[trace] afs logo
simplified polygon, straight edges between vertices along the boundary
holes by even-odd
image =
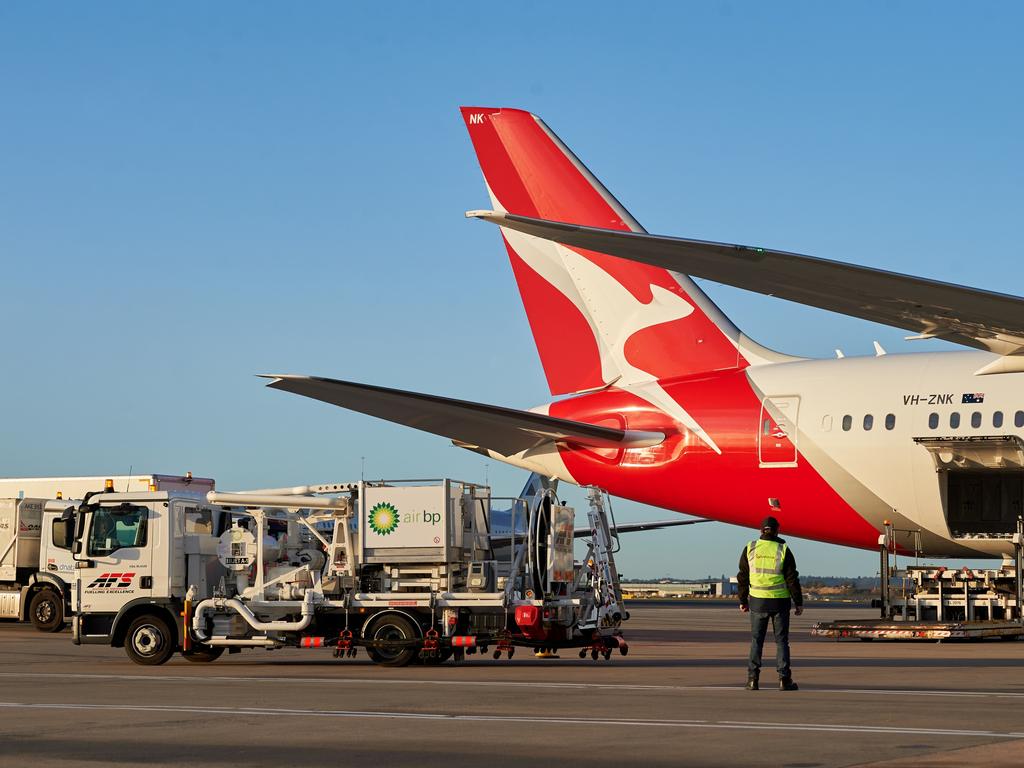
[[[131,589],[132,580],[135,575],[135,572],[126,572],[122,573],[103,573],[84,588],[88,591],[100,591],[104,592],[125,591]]]

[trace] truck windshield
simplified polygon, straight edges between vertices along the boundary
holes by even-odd
[[[119,507],[101,507],[94,512],[89,537],[88,555],[93,556],[105,556],[121,548],[145,546],[146,540],[148,508],[130,505],[123,505]]]

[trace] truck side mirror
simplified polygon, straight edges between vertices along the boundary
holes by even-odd
[[[72,520],[64,519],[54,519],[52,523],[52,541],[54,546],[61,549],[71,549],[73,540]]]

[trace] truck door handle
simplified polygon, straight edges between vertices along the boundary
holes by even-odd
[[[147,575],[140,577],[140,588],[145,589],[152,589],[152,576]]]

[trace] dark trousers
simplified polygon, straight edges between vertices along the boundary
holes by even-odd
[[[751,600],[750,613],[752,635],[749,656],[748,672],[753,675],[760,673],[764,643],[770,619],[772,624],[776,648],[776,668],[780,678],[791,676],[789,641],[789,630],[790,618],[788,599],[785,609],[756,606]]]

